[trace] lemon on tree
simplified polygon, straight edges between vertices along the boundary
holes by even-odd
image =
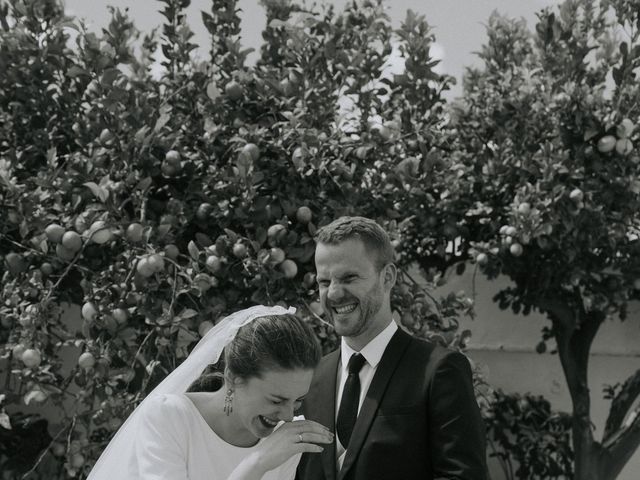
[[[240,153],[245,156],[249,159],[255,162],[260,158],[260,150],[258,146],[254,143],[246,143],[242,148]]]
[[[33,368],[39,366],[42,360],[40,352],[36,349],[26,349],[22,354],[21,359],[25,366],[29,368]]]
[[[125,232],[125,236],[128,241],[132,243],[136,243],[141,241],[143,236],[143,232],[144,228],[140,223],[134,222],[127,227]]]
[[[602,153],[608,153],[614,150],[616,143],[616,138],[612,135],[606,135],[598,140],[597,147],[598,151]]]
[[[570,193],[569,198],[573,201],[577,203],[582,202],[584,198],[584,194],[581,189],[575,188]]]
[[[225,93],[230,99],[234,100],[238,100],[243,97],[243,88],[241,84],[235,80],[231,80],[226,84],[224,89]]]
[[[62,236],[65,234],[65,230],[60,224],[52,223],[45,228],[45,233],[49,241],[53,243],[58,243],[62,240]]]
[[[82,369],[87,370],[93,368],[96,362],[95,357],[89,352],[84,352],[79,356],[78,360],[78,364]]]
[[[154,273],[154,267],[150,264],[148,256],[144,256],[138,260],[136,267],[136,272],[140,275],[145,278],[152,276]]]
[[[284,274],[285,278],[291,279],[295,277],[297,273],[298,269],[297,265],[294,261],[290,259],[285,259],[280,265],[281,270]]]
[[[478,254],[475,259],[478,264],[481,265],[485,265],[488,263],[489,259],[486,253],[481,252],[481,253]]]
[[[61,241],[61,245],[69,251],[75,253],[79,251],[82,247],[82,237],[77,232],[73,231],[68,231],[63,234]]]
[[[161,170],[164,175],[169,177],[174,176],[181,171],[182,167],[181,162],[181,156],[179,152],[175,150],[170,150],[165,154],[165,158],[161,165]]]
[[[208,270],[214,273],[218,272],[222,267],[222,263],[219,257],[215,255],[208,255],[205,261],[205,264]]]
[[[198,327],[198,332],[201,337],[205,336],[208,331],[214,326],[213,322],[209,321],[210,320],[206,320],[202,322],[201,322]]]
[[[117,323],[121,325],[122,324],[126,323],[128,316],[128,311],[122,308],[115,308],[112,312],[112,316]]]
[[[276,265],[282,263],[285,259],[285,252],[280,248],[276,247],[272,247],[269,251],[268,259],[271,264]]]
[[[27,270],[27,265],[22,256],[22,255],[13,252],[6,255],[5,260],[9,272],[13,275],[17,275]]]
[[[87,302],[83,304],[81,311],[82,316],[86,321],[91,322],[95,319],[98,313],[95,304],[92,302]]]
[[[232,249],[233,255],[237,258],[243,258],[247,256],[248,252],[247,246],[243,243],[244,242],[239,241],[234,244],[234,245]]]
[[[267,231],[267,237],[269,245],[275,246],[287,235],[287,230],[285,226],[281,224],[274,224],[269,227]]]
[[[154,273],[158,273],[164,270],[165,265],[164,258],[159,254],[153,254],[149,256],[148,255],[147,260],[148,264]]]
[[[108,242],[113,239],[113,235],[110,229],[104,221],[100,220],[93,223],[89,229],[89,237],[92,242],[100,245]]]
[[[179,250],[177,246],[173,244],[169,244],[164,247],[165,256],[170,259],[175,261],[178,258],[179,254]]]
[[[299,222],[303,224],[307,224],[311,221],[312,217],[312,212],[310,208],[306,206],[302,206],[297,209],[296,214],[296,218]]]

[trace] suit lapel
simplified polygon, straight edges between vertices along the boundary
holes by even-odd
[[[338,480],[342,480],[355,461],[362,447],[389,382],[403,354],[409,343],[411,336],[400,329],[398,329],[387,346],[372,380],[362,405],[347,449],[342,468],[339,473]]]
[[[309,411],[315,414],[307,417],[316,421],[327,427],[333,432],[335,432],[335,403],[337,370],[340,357],[340,349],[339,349],[327,355],[319,367],[313,382],[311,389],[314,394],[310,394],[309,398],[314,400],[314,404],[310,406]],[[326,445],[321,455],[326,480],[336,480],[336,445],[335,440],[331,445]]]

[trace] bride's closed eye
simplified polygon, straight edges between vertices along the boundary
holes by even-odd
[[[271,399],[270,402],[274,405],[282,405],[285,401],[286,400],[276,399]],[[302,405],[302,401],[301,399],[299,400],[294,401],[293,406],[294,406],[294,410],[298,410],[301,406]]]

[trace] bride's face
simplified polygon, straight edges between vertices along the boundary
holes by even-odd
[[[308,393],[314,370],[300,369],[291,370],[269,370],[263,373],[261,377],[254,377],[236,384],[233,400],[233,412],[242,424],[241,428],[248,430],[255,437],[262,438],[271,434],[276,426],[281,421],[291,421],[303,398]]]

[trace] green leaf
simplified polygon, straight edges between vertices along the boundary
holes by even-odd
[[[143,179],[135,186],[136,190],[146,191],[151,185],[152,181],[151,177],[147,177]]]
[[[586,142],[597,136],[599,133],[599,131],[595,129],[591,128],[585,131],[583,139]]]
[[[103,86],[111,86],[113,83],[121,74],[120,70],[116,68],[112,68],[105,70],[102,76],[100,81]]]
[[[155,125],[154,127],[154,131],[157,132],[161,130],[168,122],[170,119],[170,115],[165,113],[166,114],[161,114],[157,120]]]
[[[273,29],[281,27],[287,27],[287,23],[284,22],[284,21],[276,19],[272,19],[269,24],[269,28],[273,28]]]
[[[628,45],[626,42],[622,42],[620,45],[620,51],[623,57],[623,61],[625,61],[625,60],[628,55]]]
[[[150,131],[150,127],[146,125],[145,125],[138,130],[135,135],[134,138],[137,143],[146,143],[146,142],[148,138],[147,136]]]
[[[72,78],[74,78],[82,75],[86,76],[90,76],[90,73],[84,69],[76,65],[74,65],[67,71],[67,75]]]
[[[41,395],[41,391],[39,390],[32,390],[23,396],[23,398],[25,405],[29,405],[37,396]]]
[[[207,247],[212,245],[214,243],[213,242],[210,237],[202,233],[198,232],[195,235],[197,243],[203,247]]]
[[[55,163],[57,159],[57,148],[53,147],[47,150],[47,162],[49,166],[55,167]]]
[[[219,96],[220,98],[220,92],[218,88],[215,83],[215,82],[211,81],[207,86],[206,91],[207,95],[211,101],[215,101]]]
[[[198,260],[199,254],[200,252],[198,248],[193,240],[190,240],[188,244],[188,250],[191,256],[194,260]]]
[[[195,317],[199,315],[198,311],[197,311],[193,309],[186,309],[184,310],[177,315],[181,319],[187,319]]]
[[[8,430],[12,429],[10,421],[10,417],[6,413],[2,412],[4,413],[0,413],[0,426]]]
[[[99,199],[102,203],[106,202],[109,196],[109,191],[99,186],[93,182],[87,182],[82,185],[89,187],[88,188],[91,190],[95,197]]]
[[[622,69],[620,68],[615,68],[615,66],[612,70],[612,75],[615,83],[618,87],[621,85],[623,76],[622,73]]]

